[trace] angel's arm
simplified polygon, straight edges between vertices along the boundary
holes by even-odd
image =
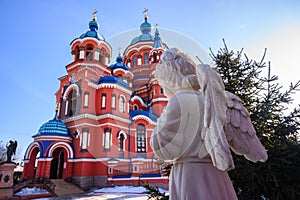
[[[157,125],[152,134],[150,141],[151,146],[155,154],[160,158],[166,160],[171,160],[176,158],[180,156],[181,152],[181,148],[183,141],[183,134],[178,132],[181,120],[181,111],[179,101],[175,98],[171,98],[169,101],[165,111],[158,120]]]

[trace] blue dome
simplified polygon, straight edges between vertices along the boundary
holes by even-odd
[[[143,34],[145,34],[150,33],[152,28],[151,29],[151,24],[147,22],[147,18],[145,18],[145,22],[140,25],[140,29]]]
[[[121,80],[121,79],[114,76],[105,76],[101,78],[100,79],[98,82],[98,84],[105,83],[112,83],[117,84],[126,88],[129,89],[129,88],[128,84]]]
[[[90,30],[89,30],[85,33],[80,36],[79,38],[84,39],[82,38],[91,37],[96,38],[98,40],[105,40],[103,36],[96,31],[98,31],[98,27],[99,27],[97,22],[94,18],[93,20],[89,22],[89,26]]]
[[[109,66],[112,70],[119,68],[126,70],[130,70],[130,68],[124,64],[123,65],[123,61],[122,63],[123,59],[121,55],[119,53],[119,55],[116,60],[117,63],[113,64]]]
[[[66,126],[62,121],[57,119],[57,112],[55,116],[52,120],[50,120],[42,125],[39,130],[37,134],[32,137],[41,136],[60,136],[71,137],[68,130]]]
[[[141,24],[140,29],[142,33],[141,35],[136,37],[132,40],[130,44],[134,44],[138,42],[145,41],[153,41],[154,39],[155,38],[151,35],[151,31],[152,29],[151,24],[147,22],[147,17],[145,17],[145,22]]]

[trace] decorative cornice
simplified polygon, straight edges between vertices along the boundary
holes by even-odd
[[[168,98],[156,98],[152,99],[150,103],[147,105],[151,106],[153,103],[158,102],[162,102],[160,101],[167,102],[168,102]]]
[[[69,142],[67,141],[72,141],[72,139],[70,137],[66,136],[67,137],[63,136],[55,136],[41,135],[42,136],[38,136],[34,137],[34,141],[47,141],[51,140],[51,141],[55,140],[64,141]]]
[[[96,67],[110,74],[111,72],[110,70],[104,67],[99,64],[93,63],[84,62],[82,63],[77,63],[68,67],[67,66],[67,71],[68,71],[78,66],[83,66]]]
[[[88,118],[94,120],[99,120],[107,118],[109,118],[120,121],[126,123],[130,123],[130,120],[126,118],[121,117],[111,114],[105,114],[98,116],[92,114],[84,113],[86,114],[81,114],[73,117],[67,118],[69,119],[62,119],[63,122],[66,123],[79,120],[81,119]]]
[[[98,46],[101,46],[99,45],[104,44],[108,46],[110,51],[109,53],[111,54],[112,49],[109,43],[103,40],[100,40],[100,41],[95,38],[91,37],[87,37],[82,39],[80,38],[78,38],[74,40],[71,44],[71,46],[78,41],[80,44],[81,44],[87,40],[92,40],[96,42]]]
[[[130,95],[132,94],[132,91],[119,85],[116,83],[106,83],[96,84],[89,81],[88,83],[88,87],[89,86],[96,89],[106,88],[117,89]]]
[[[138,96],[136,95],[129,100],[132,102],[136,100],[138,100],[142,105],[143,106],[147,108],[147,106],[144,102],[140,96]]]
[[[133,117],[132,120],[138,120],[139,119],[147,121],[148,123],[152,125],[156,125],[156,122],[153,121],[148,117],[144,115],[137,115]]]
[[[147,48],[147,47],[151,49],[153,48],[153,44],[154,42],[152,41],[148,42],[150,41],[147,41],[143,42],[139,42],[132,45],[130,45],[125,49],[124,54],[127,55],[130,51],[135,50],[139,51],[140,49]],[[140,44],[143,43],[143,45]]]

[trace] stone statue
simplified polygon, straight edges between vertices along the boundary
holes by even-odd
[[[12,162],[12,155],[15,155],[17,146],[17,141],[13,140],[10,140],[6,146],[7,150],[7,161],[5,162]]]
[[[229,177],[227,171],[233,169],[234,165],[230,149],[231,148],[234,153],[245,156],[245,158],[255,162],[259,161],[263,162],[267,160],[267,155],[266,151],[258,139],[250,119],[249,114],[239,97],[224,90],[224,86],[219,74],[208,65],[202,64],[196,65],[190,57],[179,50],[174,48],[164,52],[159,63],[156,67],[155,76],[163,89],[165,94],[169,99],[168,104],[159,119],[151,137],[150,143],[155,154],[160,158],[166,160],[173,160],[173,164],[170,176],[169,189],[170,199],[181,200],[179,199],[191,200],[195,199],[200,200],[213,199],[232,200],[237,199],[235,192]]]

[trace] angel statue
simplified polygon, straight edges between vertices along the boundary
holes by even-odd
[[[242,104],[240,98],[229,92],[225,91],[224,85],[218,73],[208,65],[204,64],[196,65],[190,57],[178,49],[174,48],[164,52],[158,65],[156,66],[155,75],[169,100],[168,104],[159,119],[151,137],[151,146],[155,154],[161,159],[174,161],[170,176],[169,189],[170,199],[175,200],[232,200],[237,199],[233,186],[228,175],[227,171],[234,168],[233,160],[230,149],[231,148],[234,153],[245,156],[245,158],[254,162],[260,161],[263,162],[267,160],[267,153],[257,137],[248,112]]]
[[[17,146],[17,141],[13,140],[10,140],[6,146],[7,148],[7,161],[5,162],[12,162],[12,155],[15,155]]]

